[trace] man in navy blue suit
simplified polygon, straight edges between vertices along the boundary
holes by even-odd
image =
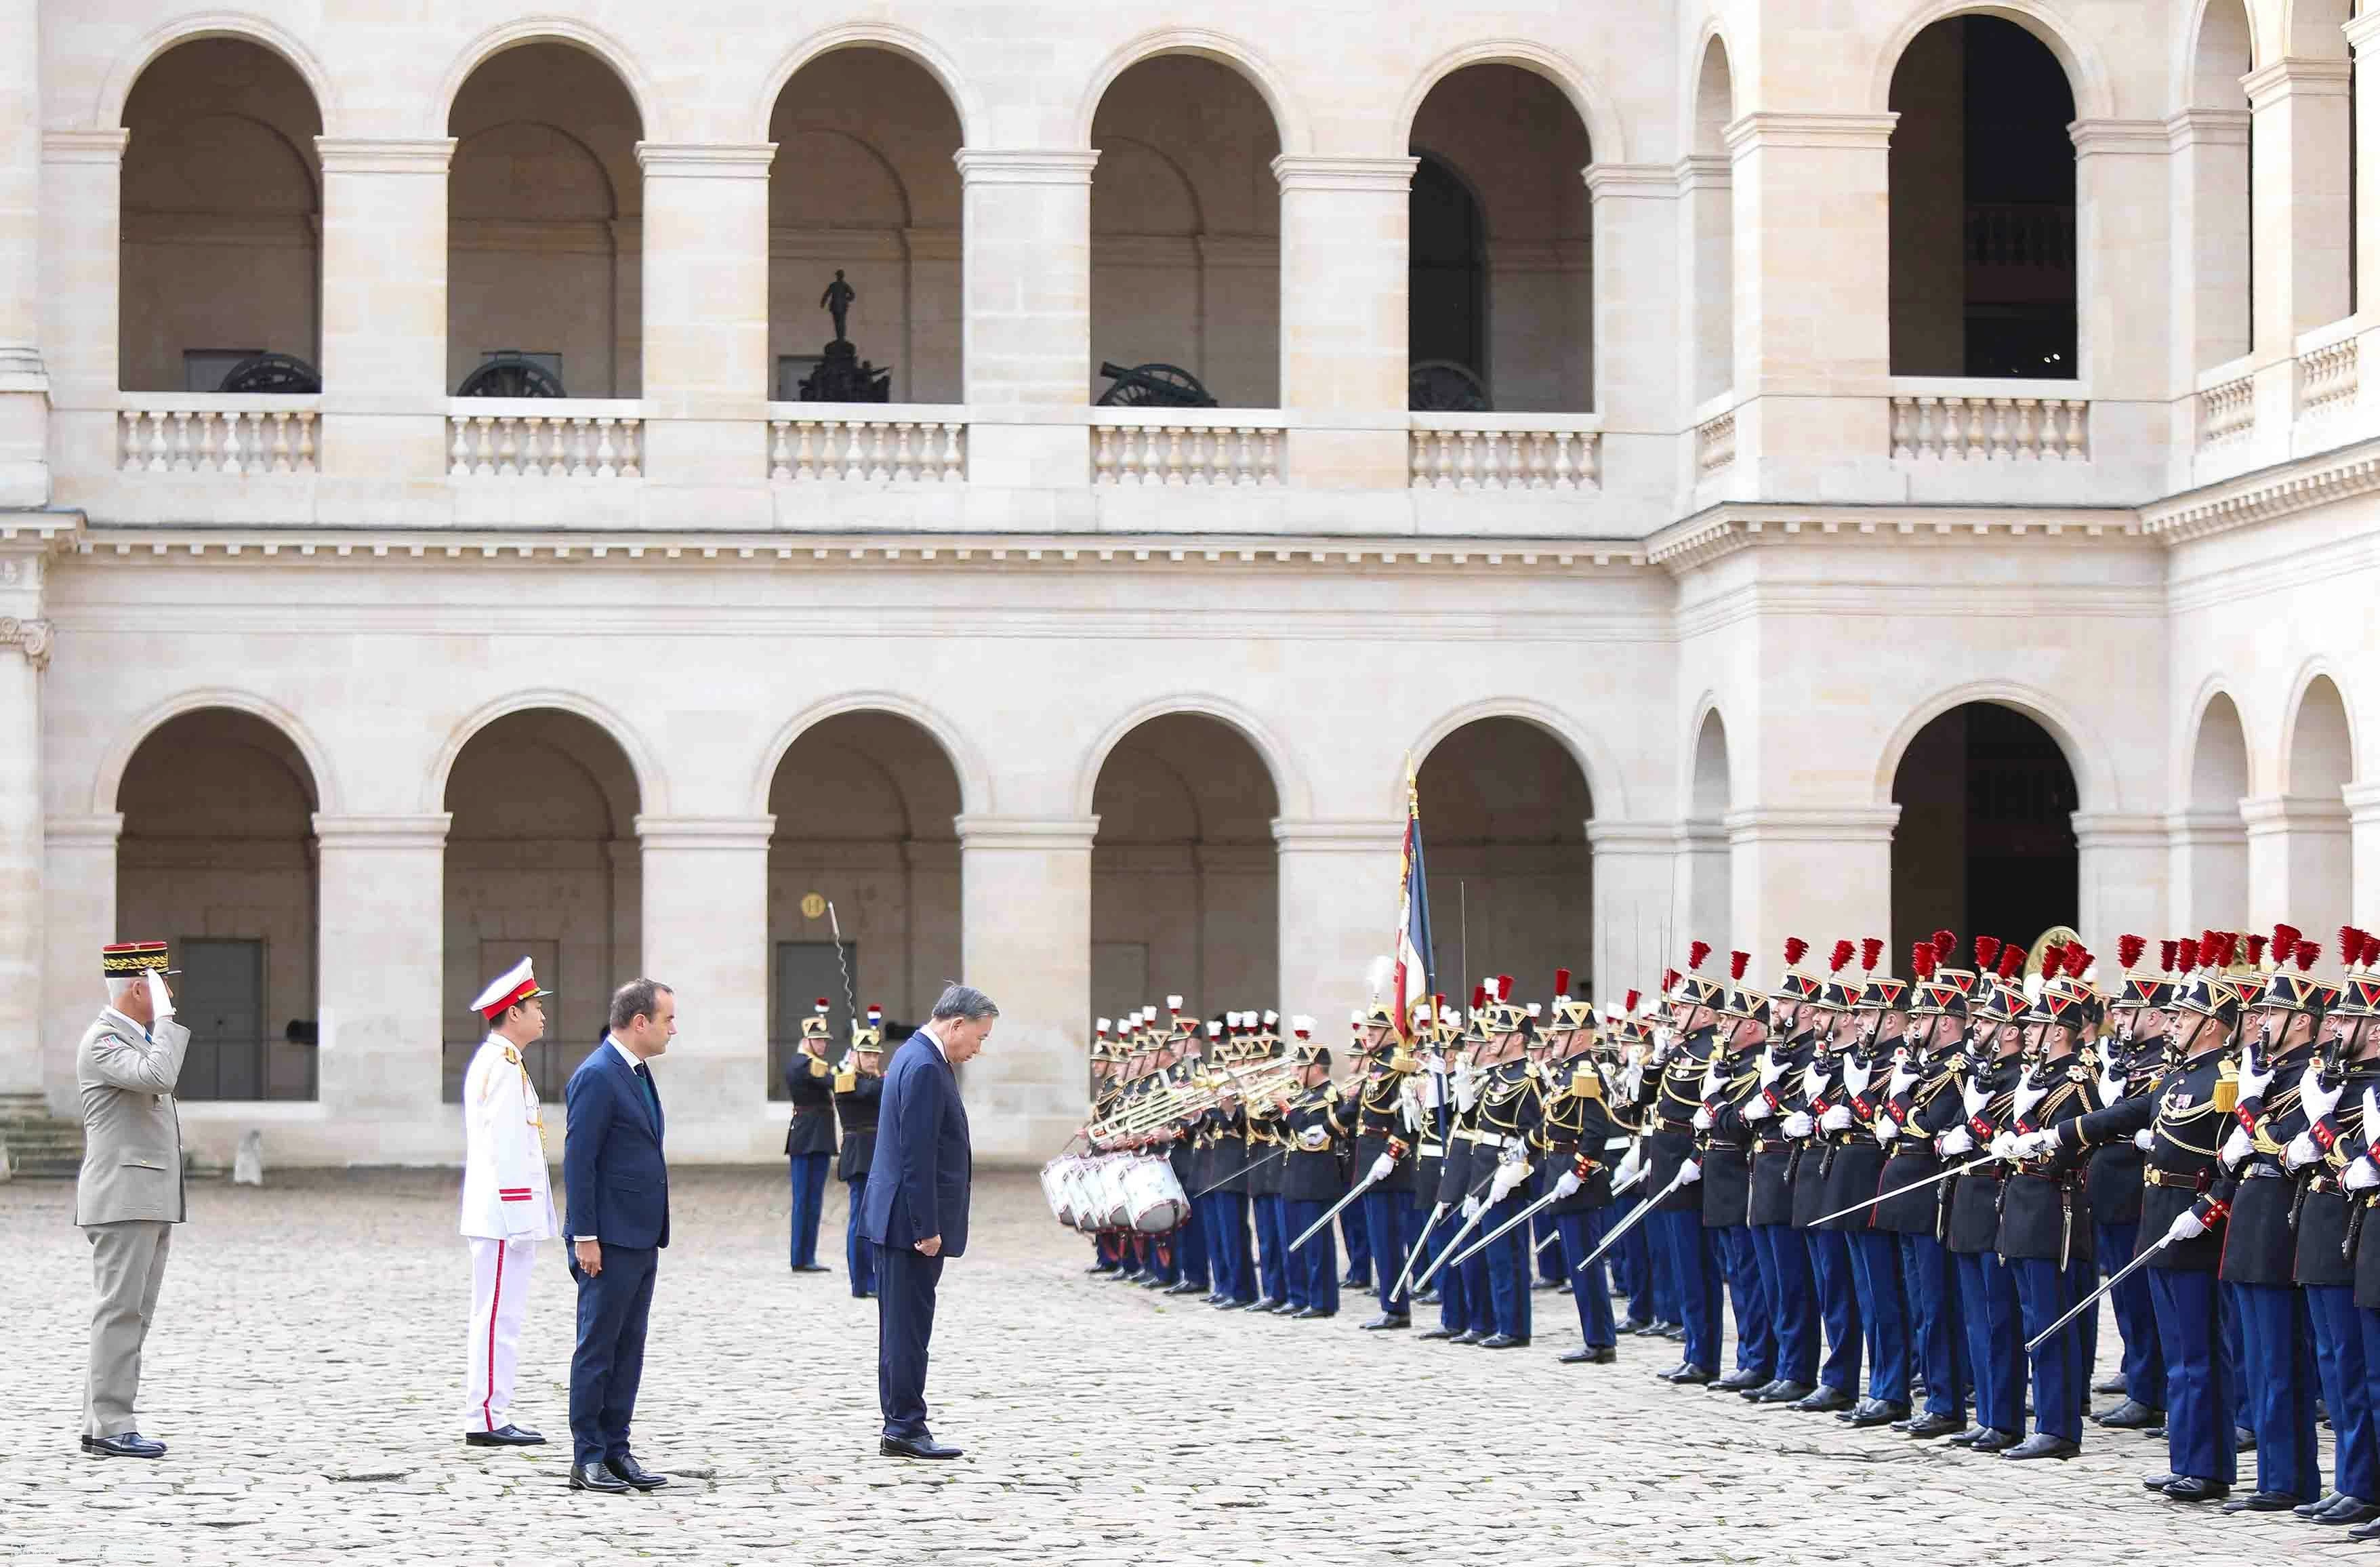
[[[880,1452],[886,1455],[935,1459],[956,1458],[962,1450],[937,1443],[929,1432],[924,1391],[937,1288],[944,1260],[965,1251],[971,1185],[971,1143],[953,1069],[977,1054],[996,1023],[999,1009],[981,991],[953,982],[941,993],[929,1020],[902,1045],[884,1074],[873,1162],[859,1220],[860,1234],[878,1247],[880,1338],[879,1379],[883,1423]]]
[[[668,1179],[663,1149],[664,1116],[647,1062],[663,1052],[675,1032],[674,992],[648,978],[624,984],[612,997],[607,1038],[576,1070],[565,1087],[566,1132],[564,1164],[572,1274],[578,1287],[576,1349],[572,1360],[569,1419],[575,1448],[569,1488],[615,1494],[656,1489],[668,1482],[640,1466],[630,1451],[629,1429],[638,1393],[659,1250],[669,1242]]]

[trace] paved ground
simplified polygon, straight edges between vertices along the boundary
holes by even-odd
[[[539,1262],[517,1414],[561,1440],[530,1455],[465,1448],[457,1439],[467,1275],[447,1174],[282,1174],[265,1190],[194,1186],[192,1221],[179,1232],[150,1355],[142,1428],[173,1445],[163,1463],[85,1460],[75,1450],[88,1278],[64,1184],[0,1185],[0,1306],[14,1332],[0,1410],[0,1558],[46,1563],[588,1562],[646,1558],[701,1562],[965,1560],[975,1562],[1755,1561],[2281,1561],[2364,1550],[2308,1524],[2186,1512],[2138,1488],[2162,1448],[2094,1428],[2075,1463],[2010,1464],[1654,1382],[1674,1346],[1624,1339],[1617,1366],[1558,1367],[1553,1355],[1577,1342],[1567,1301],[1542,1294],[1536,1345],[1503,1355],[1356,1331],[1354,1311],[1322,1324],[1221,1314],[1083,1276],[1086,1245],[1052,1225],[1030,1177],[1000,1177],[980,1187],[973,1253],[948,1271],[931,1387],[937,1435],[972,1450],[954,1465],[875,1457],[874,1305],[851,1299],[842,1272],[795,1281],[783,1269],[784,1185],[772,1172],[691,1171],[676,1185],[676,1245],[663,1259],[637,1448],[678,1482],[654,1497],[610,1498],[565,1490],[569,1288],[557,1249]]]

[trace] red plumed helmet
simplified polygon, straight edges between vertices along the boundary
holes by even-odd
[[[1938,929],[1933,933],[1932,943],[1936,951],[1937,962],[1946,961],[1957,945],[1956,933],[1947,929]]]
[[[1555,994],[1558,999],[1569,999],[1571,990],[1572,972],[1569,968],[1558,968],[1555,980]]]
[[[2285,964],[2290,959],[2302,934],[2299,928],[2284,923],[2277,923],[2272,932],[2271,946],[2277,965]]]
[[[1638,1006],[1641,999],[1639,990],[1630,990],[1626,993],[1623,1012],[1633,1014]]]
[[[2026,954],[2025,948],[2016,944],[2006,944],[2003,949],[1998,966],[1998,978],[2004,982],[2013,982],[2022,966]]]
[[[1973,947],[1977,972],[1988,972],[1993,969],[2002,944],[1998,938],[1987,935],[1979,935],[1974,939]]]
[[[2160,967],[2162,972],[2170,972],[2174,970],[2177,961],[2179,942],[2172,939],[2162,939],[2160,942]]]
[[[1488,1000],[1488,994],[1485,985],[1475,986],[1472,994],[1471,1008],[1475,1013],[1485,1005]]]
[[[1912,944],[1911,959],[1913,978],[1921,980],[1930,978],[1934,967],[1935,949],[1930,941],[1920,941]]]
[[[1500,1002],[1510,1000],[1513,983],[1512,977],[1509,975],[1499,975],[1497,978],[1497,993],[1495,999]]]
[[[2313,941],[2301,940],[2295,944],[2294,954],[2296,965],[2301,972],[2310,971],[2314,962],[2318,960],[2321,950],[2318,944]]]
[[[1698,970],[1712,950],[1708,942],[1697,940],[1690,944],[1688,968],[1694,970]]]
[[[2083,978],[2095,955],[2077,942],[2066,944],[2066,963],[2067,972],[2078,979]]]
[[[2050,946],[2043,955],[2041,968],[2042,978],[2046,982],[2058,977],[2063,968],[2064,950],[2058,946]]]
[[[2365,933],[2359,928],[2343,925],[2338,931],[2339,951],[2342,964],[2351,965],[2359,961]]]
[[[1673,967],[1665,969],[1662,979],[1661,991],[1665,995],[1676,987],[1682,977],[1681,972]]]
[[[2186,937],[2178,940],[2174,944],[2176,950],[2176,966],[2180,972],[2186,974],[2195,970],[2199,965],[2200,944],[2196,939]]]
[[[1742,980],[1748,967],[1750,954],[1738,950],[1730,953],[1730,971],[1731,979],[1738,982]]]
[[[1873,971],[1881,958],[1885,944],[1882,939],[1871,937],[1864,939],[1861,945],[1863,968],[1866,971]]]
[[[1798,963],[1809,949],[1809,942],[1798,937],[1788,937],[1784,945],[1784,962],[1789,966]]]
[[[1839,939],[1833,946],[1830,956],[1830,972],[1839,974],[1850,962],[1855,952],[1855,944],[1848,939]]]
[[[2137,964],[2146,949],[2145,939],[2136,934],[2127,933],[2119,936],[2119,961],[2121,967],[2129,969]]]
[[[2211,929],[2203,929],[2199,938],[2198,949],[2203,962],[2212,966],[2219,966],[2223,960],[2217,956],[2219,946],[2218,933]]]
[[[2217,967],[2228,967],[2234,962],[2238,954],[2238,937],[2236,932],[2216,932],[2216,952],[2214,961]]]
[[[2261,966],[2266,946],[2266,937],[2260,933],[2252,933],[2245,938],[2249,964]]]
[[[2380,963],[2380,938],[2366,933],[2362,943],[2361,959],[2363,965],[2368,967]]]

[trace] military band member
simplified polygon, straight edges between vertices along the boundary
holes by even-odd
[[[2163,1065],[2175,941],[2163,941],[2161,971],[2150,973],[2137,966],[2147,946],[2144,938],[2126,933],[2118,943],[2123,980],[2110,1010],[2112,1031],[2100,1040],[2099,1099],[2103,1107],[2143,1092]],[[2095,1386],[2093,1391],[2122,1392],[2123,1402],[2091,1418],[2105,1429],[2143,1429],[2163,1424],[2166,1396],[2163,1359],[2145,1274],[2136,1270],[2110,1290],[2109,1301],[2122,1346],[2120,1376],[2112,1386]],[[2099,1272],[2112,1277],[2136,1256],[2142,1210],[2143,1152],[2134,1140],[2120,1139],[2093,1150],[2086,1181],[2094,1228],[2094,1250]]]
[[[1205,1233],[1192,1209],[1160,1248],[1162,1290],[1166,1294],[1202,1295],[1211,1294],[1211,1272]],[[1202,1020],[1182,1012],[1183,997],[1168,996],[1169,1031],[1162,1054],[1159,1083],[1176,1088],[1196,1087],[1205,1076],[1201,1051]],[[1177,1119],[1159,1133],[1159,1142],[1185,1197],[1200,1188],[1196,1182],[1198,1157],[1186,1124]]]
[[[545,996],[526,956],[515,968],[490,984],[471,1004],[490,1029],[467,1069],[462,1093],[466,1142],[460,1226],[471,1257],[473,1294],[465,1388],[465,1441],[472,1446],[540,1445],[545,1438],[509,1420],[519,1342],[536,1247],[557,1234],[539,1098],[523,1057],[546,1030]]]
[[[1607,1229],[1625,1223],[1645,1199],[1642,1148],[1646,1127],[1640,1087],[1645,1063],[1651,1051],[1651,1028],[1639,1013],[1641,991],[1627,990],[1621,1012],[1604,1017],[1607,1113],[1613,1125],[1607,1142],[1606,1162],[1613,1167],[1614,1198],[1604,1218]],[[1666,1269],[1656,1269],[1643,1222],[1629,1226],[1603,1261],[1616,1292],[1629,1301],[1627,1315],[1614,1330],[1621,1335],[1667,1335],[1682,1333]]]
[[[109,1000],[78,1044],[76,1072],[84,1134],[84,1154],[76,1192],[75,1219],[91,1249],[95,1289],[80,1447],[92,1456],[163,1458],[166,1446],[138,1432],[137,1409],[143,1349],[156,1309],[174,1226],[187,1218],[178,1115],[174,1095],[190,1036],[176,1020],[167,943],[145,941],[103,946],[102,969]]]
[[[1301,1016],[1294,1020],[1301,1097],[1284,1103],[1281,1121],[1290,1149],[1283,1160],[1283,1221],[1292,1240],[1312,1227],[1346,1189],[1338,1169],[1349,1132],[1341,1090],[1330,1079],[1331,1059],[1329,1049],[1312,1040],[1312,1019]],[[1341,1282],[1332,1230],[1325,1224],[1285,1259],[1291,1319],[1328,1318],[1337,1313]]]
[[[855,1021],[850,1049],[831,1083],[842,1141],[835,1172],[847,1193],[846,1260],[855,1298],[875,1297],[874,1245],[859,1234],[858,1220],[872,1163],[882,1085],[883,1021],[881,1006],[870,1004],[864,1026]]]
[[[1594,1057],[1599,1033],[1591,1006],[1568,995],[1567,969],[1558,973],[1557,994],[1548,1019],[1542,1083],[1544,1114],[1534,1139],[1540,1155],[1537,1183],[1556,1199],[1545,1211],[1554,1219],[1560,1270],[1570,1282],[1581,1328],[1582,1345],[1557,1357],[1560,1364],[1610,1364],[1616,1359],[1616,1330],[1604,1259],[1584,1266],[1608,1234],[1615,1170],[1609,1146],[1614,1131],[1604,1080]]]
[[[1286,1244],[1297,1233],[1287,1225],[1284,1196],[1290,1147],[1280,1099],[1251,1100],[1245,1105],[1249,1159],[1248,1189],[1256,1239],[1258,1298],[1246,1309],[1256,1313],[1281,1314],[1295,1309],[1290,1302],[1291,1273]],[[1259,1063],[1279,1060],[1281,1052],[1277,1015],[1269,1012],[1255,1041],[1253,1059]]]
[[[1116,1057],[1116,1042],[1111,1038],[1111,1019],[1098,1018],[1090,1053],[1091,1076],[1091,1121],[1095,1124],[1111,1119],[1122,1099],[1121,1063]],[[1094,1275],[1116,1276],[1123,1272],[1124,1250],[1121,1236],[1108,1230],[1094,1234],[1094,1261],[1087,1271]]]
[[[789,1255],[791,1270],[797,1274],[829,1271],[815,1259],[826,1181],[837,1147],[832,1085],[834,1072],[827,1058],[830,1043],[829,1000],[818,997],[812,1015],[803,1020],[801,1037],[795,1052],[787,1058],[783,1075],[793,1107],[783,1147],[789,1164],[792,1206]]]
[[[1692,1119],[1698,1136],[1690,1178],[1703,1196],[1701,1221],[1725,1282],[1736,1321],[1736,1363],[1733,1369],[1708,1385],[1718,1391],[1751,1393],[1777,1380],[1773,1313],[1759,1269],[1748,1227],[1753,1124],[1741,1112],[1758,1091],[1758,1060],[1768,1039],[1769,1002],[1766,994],[1743,983],[1750,954],[1739,950],[1730,954],[1730,984],[1720,998],[1718,1031],[1700,1084],[1701,1100]]]
[[[1254,1155],[1248,1137],[1245,1107],[1234,1079],[1227,1075],[1221,1081],[1216,1108],[1209,1113],[1208,1129],[1208,1173],[1202,1175],[1201,1186],[1214,1188],[1205,1193],[1200,1222],[1207,1235],[1213,1288],[1206,1302],[1220,1309],[1237,1310],[1252,1305],[1257,1299],[1256,1271],[1250,1248],[1247,1164]],[[1237,1072],[1246,1064],[1256,1014],[1235,1011],[1226,1014],[1223,1036],[1214,1049],[1212,1066]]]
[[[1341,1283],[1342,1289],[1367,1290],[1373,1288],[1373,1248],[1369,1215],[1364,1199],[1360,1198],[1340,1209],[1338,1221],[1349,1264]],[[1366,1171],[1353,1160],[1352,1143],[1356,1084],[1352,1081],[1343,1090],[1350,1120],[1351,1142],[1342,1155],[1342,1197],[1352,1191]],[[1359,1079],[1365,1069],[1361,1042],[1364,1033],[1361,1012],[1352,1013],[1349,1059]],[[1393,1288],[1393,1272],[1386,1282]]]
[[[2000,949],[1996,938],[1975,938],[1976,972],[1937,966],[1911,991],[1911,1028],[1894,1055],[1881,1111],[1873,1128],[1889,1154],[1880,1176],[1881,1191],[1900,1193],[1876,1204],[1873,1225],[1896,1236],[1909,1318],[1912,1365],[1925,1379],[1925,1404],[1892,1427],[1917,1440],[1958,1434],[1966,1427],[1966,1358],[1961,1339],[1957,1267],[1941,1238],[1947,1228],[1948,1184],[1919,1185],[1945,1168],[1935,1139],[1964,1119],[1958,1084],[1969,999]]]
[[[1646,1104],[1646,1190],[1656,1211],[1645,1221],[1654,1248],[1668,1253],[1683,1327],[1682,1357],[1679,1365],[1656,1375],[1675,1384],[1704,1385],[1717,1378],[1721,1332],[1722,1286],[1718,1260],[1701,1221],[1702,1194],[1679,1182],[1694,1155],[1694,1114],[1700,1109],[1702,1078],[1717,1046],[1717,1005],[1721,987],[1697,971],[1711,949],[1698,940],[1690,946],[1688,969],[1667,981],[1663,997],[1670,1017],[1647,1063],[1642,1091]]]

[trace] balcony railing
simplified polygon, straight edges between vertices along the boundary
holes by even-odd
[[[273,395],[124,393],[118,419],[118,470],[252,475],[310,473],[316,470],[316,424],[320,395]]]
[[[2309,349],[2297,357],[2297,410],[2299,419],[2325,418],[2350,409],[2357,400],[2360,388],[2360,339],[2352,335]]]
[[[1094,407],[1089,411],[1092,429],[1091,478],[1096,485],[1185,486],[1279,486],[1285,479],[1285,426],[1276,414],[1269,419],[1252,418],[1252,410],[1188,408]]]
[[[452,398],[448,415],[449,474],[455,478],[516,478],[634,479],[641,476],[644,457],[642,404],[633,399],[468,398]]]
[[[1409,480],[1410,487],[1465,491],[1592,491],[1601,487],[1600,415],[1429,413],[1410,414]]]
[[[955,406],[771,403],[769,407],[768,477],[774,482],[798,482],[831,480],[898,483],[962,481],[966,476],[966,410]]]
[[[1896,460],[1929,459],[1967,462],[2020,461],[2087,461],[2090,457],[2090,401],[2085,397],[1945,392],[1938,394],[1905,392],[1892,395],[1891,454]]]
[[[2254,430],[2256,416],[2254,377],[2241,376],[2203,389],[2197,395],[2197,448],[2202,454],[2247,439]]]

